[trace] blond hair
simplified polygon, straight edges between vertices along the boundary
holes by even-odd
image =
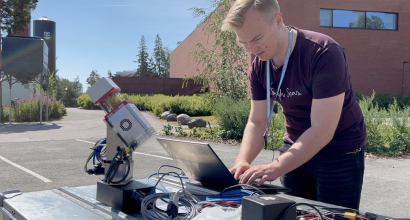
[[[264,14],[268,14],[270,12],[276,12],[274,13],[280,12],[280,8],[277,0],[236,0],[231,8],[228,13],[224,21],[221,29],[224,30],[232,31],[236,28],[240,28],[244,22],[246,12],[252,9],[256,10]]]

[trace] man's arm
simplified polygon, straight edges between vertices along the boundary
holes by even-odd
[[[313,99],[311,113],[311,127],[304,132],[288,151],[282,154],[278,159],[267,165],[256,166],[247,170],[242,177],[240,182],[250,184],[254,182],[258,178],[260,178],[258,185],[262,185],[266,181],[272,181],[281,176],[295,169],[303,164],[313,157],[314,155],[330,142],[334,135],[336,129],[339,122],[344,100],[345,93],[343,93],[333,97],[321,99]]]
[[[267,115],[266,112],[267,105],[266,104],[266,100],[256,101],[251,99],[251,108],[249,117],[244,133],[240,150],[234,166],[230,171],[234,176],[237,180],[241,174],[251,167],[249,166],[262,149],[264,143],[263,139],[263,135],[265,131]]]

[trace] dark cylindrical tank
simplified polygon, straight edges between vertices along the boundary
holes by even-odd
[[[47,45],[49,49],[48,54],[48,66],[50,73],[51,73],[55,72],[56,66],[56,22],[55,22],[51,20],[46,17],[42,17],[33,21],[33,36],[35,37],[39,37],[44,38]]]

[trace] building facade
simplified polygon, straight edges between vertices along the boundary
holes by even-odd
[[[386,93],[401,94],[403,81],[405,95],[410,95],[410,63],[403,63],[410,60],[410,1],[406,0],[290,0],[278,0],[285,24],[299,28],[323,33],[335,39],[344,49],[349,65],[353,89],[364,94],[369,95],[374,91],[378,94]],[[170,77],[185,77],[199,74],[194,60],[188,54],[194,43],[204,35],[201,25],[190,34],[174,51],[171,55],[170,70]],[[251,58],[247,63],[251,64]]]

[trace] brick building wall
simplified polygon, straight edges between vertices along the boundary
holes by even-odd
[[[373,90],[378,94],[386,93],[401,94],[402,76],[402,69],[403,61],[410,61],[410,0],[404,0],[299,0],[278,0],[281,7],[281,11],[283,15],[285,24],[294,26],[300,28],[320,32],[328,35],[334,39],[345,49],[345,53],[348,61],[351,74],[351,78],[354,90],[370,95]],[[324,27],[320,27],[320,8],[327,9],[335,9],[380,12],[398,13],[398,30],[379,30]],[[203,30],[200,26],[180,44],[171,55],[171,77],[181,77],[197,75],[196,64],[188,54],[193,45],[196,40],[200,40],[203,35]],[[404,94],[410,95],[410,64],[406,64],[404,78]],[[249,66],[251,62],[249,58]]]

